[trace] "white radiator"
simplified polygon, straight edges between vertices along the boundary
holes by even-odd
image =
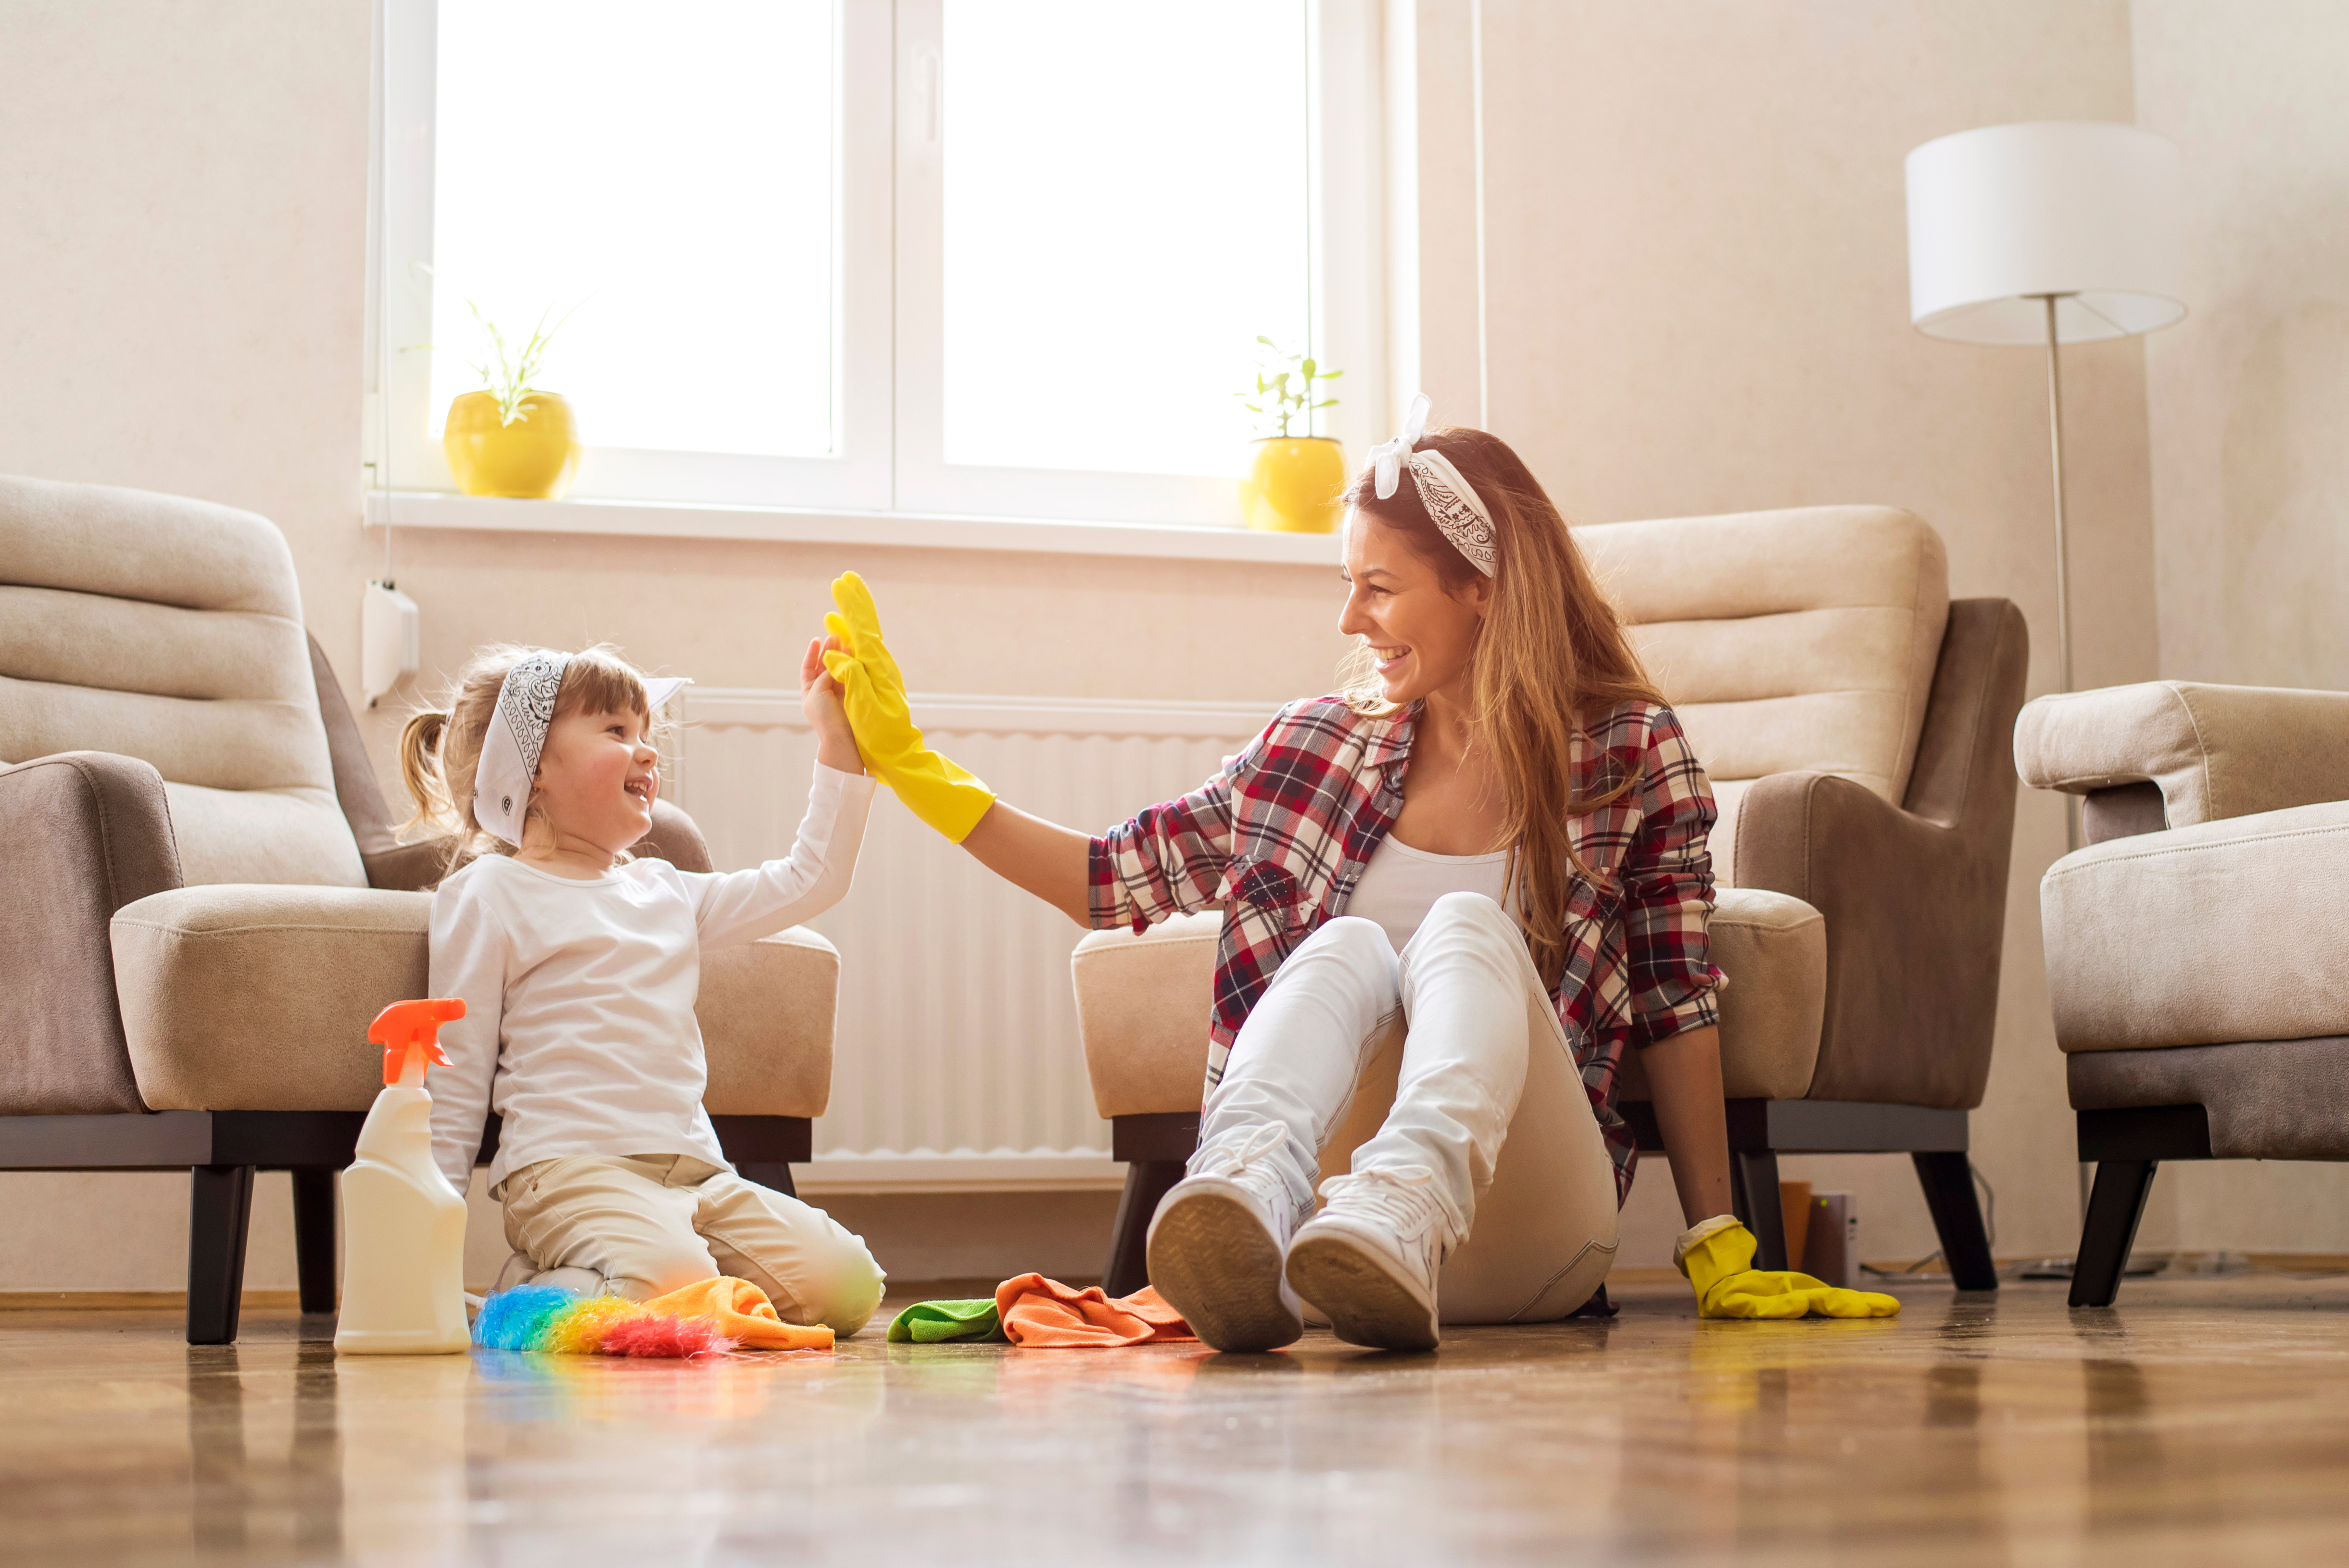
[[[1076,1028],[1069,959],[1081,931],[1061,914],[1005,883],[912,817],[885,787],[876,803],[850,898],[812,923],[842,953],[842,983],[831,1106],[815,1126],[815,1165],[801,1183],[812,1191],[1058,1189],[1116,1186],[1123,1170],[1108,1158],[1109,1127],[1095,1115]],[[1019,808],[1081,831],[1099,832],[1147,805],[1194,789],[1269,719],[1272,706],[917,694],[913,712],[930,740]],[[795,692],[771,690],[690,688],[671,792],[704,831],[719,868],[743,867],[786,853],[803,807],[815,749]]]

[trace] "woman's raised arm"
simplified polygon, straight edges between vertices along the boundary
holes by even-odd
[[[963,839],[963,846],[979,862],[1003,878],[1065,913],[1080,926],[1089,926],[1090,836],[1026,814],[999,800]]]

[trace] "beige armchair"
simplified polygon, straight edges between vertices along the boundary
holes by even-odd
[[[304,621],[286,543],[266,519],[212,504],[133,491],[0,477],[0,815],[9,845],[0,873],[0,1169],[190,1169],[189,1341],[224,1344],[236,1336],[252,1177],[257,1168],[292,1171],[302,1310],[330,1313],[336,1304],[334,1181],[379,1085],[380,1052],[365,1039],[376,1011],[427,989],[429,893],[447,859],[446,843],[400,846],[339,687]],[[819,935],[799,929],[708,957],[698,1010],[709,1052],[708,1105],[727,1151],[748,1176],[787,1191],[829,1092],[838,955]],[[709,869],[708,848],[685,814],[663,804],[647,849],[689,869]]]
[[[1996,1282],[1967,1160],[1969,1110],[1982,1102],[1992,1047],[2015,786],[2006,759],[2024,680],[2028,639],[2020,612],[2003,599],[1949,600],[1940,539],[1913,514],[1878,507],[1838,507],[1585,527],[1576,535],[1632,629],[1651,672],[1682,720],[1713,781],[1722,815],[1711,840],[1721,889],[1713,929],[1715,961],[1732,981],[1722,996],[1722,1036],[1736,1210],[1756,1233],[1762,1267],[1786,1266],[1776,1179],[1781,1153],[1909,1152],[1958,1284],[1989,1290]],[[1112,1293],[1141,1284],[1147,1222],[1195,1141],[1218,912],[1175,917],[1143,933],[1092,932],[1072,959],[1080,1023],[1096,1103],[1130,1171],[1106,1272]],[[1619,1106],[1645,1150],[1662,1151],[1635,1050]],[[1350,1144],[1343,1137],[1324,1151],[1325,1169],[1340,1169]]]
[[[2332,894],[2349,873],[2349,693],[2214,686],[2166,680],[2040,699],[2023,710],[2015,735],[2016,767],[2031,785],[2081,795],[2085,847],[2056,862],[2041,882],[2044,940],[2054,1028],[2077,1120],[2080,1160],[2097,1165],[2069,1299],[2074,1307],[2112,1303],[2159,1161],[2214,1158],[2349,1160],[2349,939],[2331,915]]]

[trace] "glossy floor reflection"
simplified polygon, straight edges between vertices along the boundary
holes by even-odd
[[[185,1347],[173,1315],[153,1311],[0,1313],[0,1557],[26,1563],[952,1563],[1447,1562],[2010,1563],[2335,1561],[2349,1516],[2349,1281],[2265,1277],[2129,1283],[2118,1310],[2069,1313],[2059,1285],[2013,1285],[1993,1299],[1918,1288],[1889,1323],[1699,1324],[1678,1281],[1632,1284],[1617,1320],[1455,1334],[1435,1356],[1370,1355],[1316,1334],[1285,1355],[1220,1359],[1191,1345],[1099,1352],[887,1346],[874,1329],[837,1355],[686,1366],[514,1356],[336,1360],[326,1323],[253,1312],[234,1348]]]

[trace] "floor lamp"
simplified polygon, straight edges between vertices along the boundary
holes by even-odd
[[[2048,369],[2060,690],[2073,691],[2061,378],[2061,344],[2148,334],[2184,317],[2181,164],[2174,144],[2131,125],[2060,120],[1997,126],[1945,136],[1915,148],[1905,160],[1912,325],[1927,335],[1981,345],[2044,345]],[[2065,795],[2067,853],[2081,847],[2077,803]],[[2068,1276],[2071,1260],[2048,1260],[2025,1274]],[[2092,1168],[2081,1165],[2081,1211],[2086,1212]]]
[[[2047,356],[2054,506],[2057,631],[2061,691],[2073,690],[2060,345],[2145,334],[2184,317],[2180,160],[2170,141],[2129,125],[2064,120],[1997,126],[1946,136],[1917,147],[1905,160],[1912,323],[1929,336],[1980,344],[2044,346]],[[2076,811],[2066,795],[2067,850],[2079,848]]]

